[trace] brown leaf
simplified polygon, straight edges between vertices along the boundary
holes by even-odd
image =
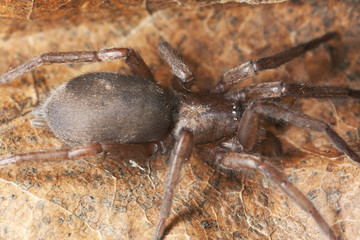
[[[166,40],[181,51],[184,58],[193,71],[199,88],[211,87],[226,70],[246,61],[275,53],[280,50],[321,35],[329,31],[338,31],[343,38],[324,45],[278,69],[264,72],[242,84],[272,81],[304,82],[315,85],[346,85],[360,90],[359,19],[359,4],[348,1],[295,1],[277,4],[254,6],[234,3],[203,6],[192,9],[176,5],[163,8],[153,5],[156,11],[149,12],[142,0],[125,7],[127,1],[65,1],[23,2],[22,12],[14,5],[14,15],[0,20],[2,27],[0,34],[0,74],[44,52],[50,51],[91,50],[113,46],[131,47],[139,51],[161,85],[167,86],[171,76],[168,66],[161,60],[156,48],[160,41]],[[167,154],[151,159],[132,160],[100,155],[94,157],[55,163],[24,163],[8,166],[0,171],[0,209],[1,239],[151,239],[158,220],[164,182]],[[261,174],[252,172],[227,173],[205,163],[206,158],[195,153],[184,167],[181,180],[176,192],[173,208],[164,239],[272,239],[326,239],[313,220]],[[282,159],[270,158],[271,162],[285,172],[289,178],[305,195],[309,197],[338,235],[345,239],[356,239],[359,235],[360,207],[360,169],[333,147],[323,134],[290,126],[271,129],[282,141],[285,155]],[[66,147],[46,128],[38,129],[31,126],[31,111],[57,86],[80,74],[96,71],[119,71],[129,73],[128,69],[121,60],[102,64],[60,65],[43,66],[5,85],[0,86],[0,153],[5,156],[17,153]],[[322,100],[301,100],[287,99],[284,103],[327,122],[359,153],[360,102],[352,99]],[[8,6],[0,5],[0,13],[12,10]]]

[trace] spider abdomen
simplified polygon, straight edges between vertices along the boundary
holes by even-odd
[[[135,76],[103,72],[86,74],[75,78],[57,88],[42,107],[41,110],[43,117],[55,135],[66,142],[72,144],[80,144],[96,142],[144,143],[157,140],[165,135],[169,130],[171,118],[171,98],[168,92],[159,86],[154,82]]]

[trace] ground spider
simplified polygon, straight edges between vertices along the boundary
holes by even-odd
[[[275,68],[335,37],[337,33],[332,32],[269,57],[247,62],[226,72],[216,86],[207,93],[192,93],[190,89],[194,81],[192,73],[188,66],[183,63],[168,43],[160,43],[159,50],[162,56],[169,65],[175,77],[172,82],[172,92],[168,91],[157,85],[148,67],[136,52],[128,48],[108,48],[97,51],[65,52],[54,52],[46,53],[23,64],[0,77],[0,83],[5,84],[27,72],[43,64],[97,62],[123,58],[128,64],[133,75],[100,72],[87,74],[73,79],[57,88],[40,108],[34,111],[35,119],[31,123],[36,126],[47,124],[57,137],[65,142],[77,146],[69,149],[52,150],[14,155],[9,157],[0,158],[0,163],[2,167],[12,163],[26,161],[48,161],[77,158],[110,151],[116,148],[124,152],[148,155],[152,155],[174,145],[171,153],[160,216],[154,239],[161,239],[170,213],[174,191],[179,179],[180,170],[184,161],[191,155],[194,144],[202,144],[217,141],[221,142],[215,147],[208,150],[208,154],[214,163],[224,169],[238,170],[247,169],[260,171],[279,187],[303,209],[313,217],[323,232],[332,240],[336,239],[334,232],[308,199],[276,168],[259,156],[251,154],[258,140],[258,133],[260,129],[259,118],[265,116],[289,122],[301,128],[307,128],[322,132],[327,135],[336,148],[347,155],[350,160],[356,164],[360,164],[360,158],[347,144],[327,123],[269,100],[289,96],[303,98],[334,98],[349,97],[360,98],[360,91],[343,87],[310,86],[304,84],[277,82],[255,84],[242,88],[230,90],[232,86],[247,78],[251,77],[263,70]],[[273,148],[279,148],[275,141]]]

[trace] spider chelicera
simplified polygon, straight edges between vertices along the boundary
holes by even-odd
[[[162,237],[171,208],[174,191],[179,179],[180,172],[183,162],[190,157],[194,145],[218,141],[217,146],[207,150],[210,159],[219,167],[236,171],[246,169],[260,171],[279,187],[303,209],[313,217],[323,232],[332,240],[336,239],[334,232],[310,201],[290,182],[282,172],[259,156],[253,154],[255,147],[259,140],[260,124],[261,117],[269,117],[291,123],[301,128],[307,128],[324,133],[338,150],[346,154],[350,160],[356,164],[360,164],[360,158],[336,132],[325,122],[269,100],[288,96],[302,98],[338,98],[349,97],[360,98],[360,91],[344,87],[313,86],[295,83],[275,82],[255,84],[240,88],[231,89],[235,84],[264,70],[275,68],[337,36],[337,33],[332,32],[269,57],[247,62],[226,72],[214,88],[206,92],[194,93],[190,90],[194,82],[193,75],[188,66],[184,64],[169,44],[165,42],[159,45],[159,51],[175,76],[171,83],[172,91],[168,91],[157,84],[146,64],[136,52],[128,48],[108,48],[97,51],[59,52],[46,53],[19,66],[0,77],[0,84],[5,84],[27,72],[43,64],[97,62],[124,58],[133,75],[103,72],[86,74],[75,78],[57,88],[38,109],[33,112],[36,118],[31,122],[35,126],[47,125],[58,138],[75,147],[69,149],[51,150],[21,154],[0,158],[0,163],[2,167],[12,163],[26,161],[50,161],[79,158],[117,149],[124,153],[150,156],[172,147],[158,226],[154,235],[154,240]],[[275,141],[274,148],[280,148]]]

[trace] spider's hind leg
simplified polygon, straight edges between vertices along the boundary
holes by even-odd
[[[137,75],[149,80],[154,81],[152,73],[139,54],[130,48],[117,48],[104,48],[97,51],[80,51],[58,52],[48,52],[41,55],[32,59],[0,76],[0,84],[5,84],[26,73],[44,64],[74,63],[97,62],[101,62],[110,61],[118,59],[124,59],[133,74]]]
[[[50,150],[18,154],[8,157],[0,157],[0,167],[4,167],[13,163],[32,162],[36,161],[39,162],[52,162],[66,160],[74,160],[83,157],[89,156],[93,156],[100,153],[116,153],[116,156],[120,159],[122,159],[122,156],[129,158],[133,158],[141,156],[144,157],[149,157],[155,154],[161,147],[157,146],[161,143],[154,142],[156,143],[140,144],[131,144],[109,143],[94,143],[86,145],[71,148],[63,149]]]
[[[177,78],[173,79],[171,84],[174,89],[180,91],[185,92],[189,92],[191,91],[191,87],[194,83],[194,79],[193,74],[189,67],[183,62],[181,58],[175,51],[168,42],[162,42],[158,47],[158,49],[163,58],[168,64],[169,65],[172,72],[176,77]]]

